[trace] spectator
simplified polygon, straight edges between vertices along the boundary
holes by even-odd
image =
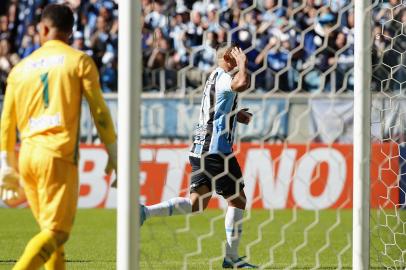
[[[218,17],[217,15],[218,9],[216,5],[212,3],[208,5],[207,12],[207,17],[204,22],[204,29],[209,32],[218,32],[220,29],[220,25],[218,21]]]
[[[240,20],[241,10],[235,3],[231,5],[230,6],[225,12],[223,12],[220,20],[223,27],[224,27],[227,29],[232,29],[238,26]]]
[[[16,53],[12,53],[11,49],[11,45],[8,39],[4,38],[0,40],[0,89],[5,89],[6,83],[7,78],[8,74],[14,65],[18,63],[19,59],[19,57]]]
[[[21,45],[19,49],[19,54],[21,58],[25,58],[38,48],[40,47],[39,35],[36,31],[36,27],[34,24],[30,24],[27,28],[27,32],[24,36]]]
[[[106,53],[105,54],[102,59],[103,65],[101,69],[100,70],[100,78],[103,92],[108,93],[115,92],[117,88],[118,80],[117,63],[117,59],[115,55],[114,50],[111,46],[109,46]]]
[[[354,13],[353,11],[349,11],[347,15],[347,24],[345,25],[341,28],[342,32],[346,35],[347,42],[351,44],[353,44],[354,40]]]
[[[218,42],[219,44],[227,42],[227,30],[225,28],[221,27],[221,29],[220,27],[217,33]]]
[[[215,63],[216,52],[215,48],[217,47],[217,34],[214,32],[208,32],[207,35],[205,43],[203,46],[203,49],[198,52],[195,56],[195,66],[199,68],[199,70],[206,72],[209,72],[213,67]]]
[[[330,56],[328,60],[328,66],[330,67],[336,64],[335,77],[336,75],[335,83],[335,87],[334,87],[337,91],[342,90],[343,86],[347,89],[353,89],[352,78],[352,73],[348,73],[352,68],[354,60],[354,51],[352,43],[348,44],[348,40],[346,36],[343,31],[338,31],[335,36],[333,48],[335,49],[337,54],[339,51],[339,54],[334,56]],[[348,81],[348,85],[344,85],[344,81]]]
[[[170,33],[169,37],[173,40],[173,46],[174,52],[170,60],[169,67],[172,69],[176,69],[182,67],[188,63],[188,49],[186,43],[186,34],[188,26],[187,27],[188,16],[186,7],[181,6],[176,9],[176,14],[174,18],[171,23],[172,29],[173,29]]]
[[[169,51],[169,44],[165,37],[164,36],[163,32],[160,28],[156,28],[154,32],[154,34],[147,43],[151,49],[150,54],[147,61],[146,66],[147,67],[151,69],[155,69],[162,68],[165,66],[167,54]]]
[[[289,70],[282,70],[287,67],[287,63],[290,56],[290,52],[291,48],[290,46],[289,37],[287,34],[283,34],[280,38],[276,37],[271,37],[268,43],[264,49],[257,57],[255,61],[256,64],[259,64],[265,60],[267,61],[267,65],[269,70],[266,74],[270,80],[268,82],[265,86],[265,89],[270,90],[276,85],[280,90],[287,91],[294,89],[294,85],[293,80],[289,80]]]
[[[97,66],[100,68],[102,65],[102,58],[104,54],[106,51],[107,45],[109,42],[109,38],[110,38],[108,30],[108,24],[105,18],[106,17],[98,16],[97,19],[96,30],[91,37],[90,47],[92,48],[94,52],[93,56]]]
[[[189,47],[195,47],[201,45],[202,45],[203,37],[204,30],[202,26],[202,21],[201,14],[197,11],[194,10],[190,13],[191,19],[187,26],[186,39],[186,45]]]
[[[148,13],[145,18],[146,25],[150,28],[148,29],[155,29],[159,28],[166,34],[168,34],[168,19],[163,12],[164,10],[163,2],[159,1],[153,1],[153,5],[152,3],[153,8],[152,12]]]
[[[264,0],[264,7],[265,11],[262,15],[261,22],[262,20],[262,25],[260,26],[259,31],[260,33],[267,29],[275,24],[280,24],[282,23],[277,21],[281,20],[285,21],[287,19],[283,17],[285,15],[285,11],[284,8],[277,7],[276,4],[275,0]]]
[[[0,36],[9,35],[10,31],[9,27],[9,23],[8,16],[4,15],[2,16],[0,16]]]
[[[73,43],[72,45],[75,49],[83,51],[90,56],[93,56],[93,51],[91,48],[87,47],[84,40],[84,36],[82,32],[78,32],[78,31],[73,34]]]

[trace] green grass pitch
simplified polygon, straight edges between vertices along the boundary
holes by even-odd
[[[260,210],[252,210],[246,218],[241,245],[240,254],[249,256],[249,261],[264,266],[268,269],[283,269],[290,266],[294,269],[311,269],[317,265],[321,269],[351,269],[352,252],[351,243],[352,212],[348,210],[303,211],[279,210],[272,211]],[[186,262],[188,269],[220,269],[224,250],[224,225],[223,212],[219,210],[209,210],[203,214],[189,217],[179,216],[168,218],[156,218],[147,221],[141,231],[141,269],[182,269]],[[115,269],[116,250],[115,211],[100,209],[82,209],[78,212],[71,238],[66,246],[67,260],[67,269]],[[403,269],[406,254],[406,211],[398,211],[398,218],[393,211],[379,215],[372,211],[371,225],[373,229],[371,233],[371,269]],[[0,269],[10,269],[23,250],[25,244],[38,230],[28,209],[0,209]],[[375,226],[378,222],[386,226]]]

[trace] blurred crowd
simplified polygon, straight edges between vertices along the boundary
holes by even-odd
[[[99,69],[102,88],[104,92],[113,92],[117,91],[118,25],[118,6],[116,1],[112,0],[90,0],[86,1],[76,0],[63,1],[59,0],[1,0],[0,9],[0,88],[4,91],[7,75],[10,70],[17,62],[30,54],[40,46],[37,26],[43,9],[48,3],[65,3],[69,5],[74,12],[75,20],[74,30],[71,39],[73,47],[84,51],[88,54],[93,57]]]
[[[215,63],[215,49],[218,44],[225,42],[236,43],[248,53],[248,64],[255,86],[253,90],[257,92],[281,91],[328,91],[341,92],[353,89],[354,33],[354,14],[352,0],[265,0],[255,1],[255,7],[252,0],[189,1],[185,0],[171,1],[157,1],[143,0],[143,42],[145,66],[151,70],[165,70],[165,89],[193,89],[199,87]],[[396,82],[404,82],[406,76],[405,67],[400,67],[401,53],[406,51],[406,36],[400,35],[406,24],[406,4],[399,0],[381,1],[373,6],[374,32],[373,57],[373,90],[395,90],[401,86]],[[144,73],[144,85],[148,86],[148,82],[159,82],[158,78],[148,76],[158,76],[153,73]],[[389,77],[395,80],[385,82]],[[183,70],[180,76],[178,70]],[[152,89],[158,88],[153,84]]]
[[[142,0],[142,42],[144,69],[143,78],[144,91],[185,92],[198,88],[215,65],[216,59],[215,49],[220,44],[226,42],[237,44],[245,50],[248,56],[248,66],[256,92],[283,91],[327,91],[341,92],[353,89],[354,33],[354,14],[351,0],[257,0],[255,7],[252,0],[218,0],[214,1],[168,0]],[[72,39],[73,46],[84,51],[93,57],[100,70],[103,92],[112,92],[117,90],[117,65],[118,19],[117,0],[68,0],[75,13],[75,27]],[[401,34],[406,32],[406,4],[402,4],[402,0],[381,0],[373,7],[373,89],[377,91],[397,90],[405,86],[406,71],[401,61],[405,64],[406,58],[400,56],[406,49],[406,36]],[[43,7],[49,2],[63,2],[55,0],[8,0],[8,4],[2,7],[0,19],[0,84],[4,84],[5,77],[13,65],[39,47],[36,25]]]

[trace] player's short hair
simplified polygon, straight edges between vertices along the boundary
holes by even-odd
[[[217,50],[216,55],[217,53],[217,59],[219,60],[224,58],[225,60],[229,60],[233,59],[231,52],[233,48],[237,47],[237,45],[233,43],[231,44],[229,44],[225,42],[218,45]]]
[[[67,5],[59,4],[48,4],[44,9],[42,13],[41,20],[48,20],[51,22],[52,26],[56,28],[57,30],[61,32],[68,33],[72,32],[72,30],[74,23],[74,16],[72,10]]]

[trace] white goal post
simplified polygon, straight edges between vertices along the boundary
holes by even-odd
[[[354,157],[353,162],[353,244],[353,269],[365,270],[369,269],[370,247],[370,168],[371,108],[371,92],[370,88],[371,74],[371,24],[370,5],[371,1],[365,0],[356,0],[354,4],[355,19],[354,50],[354,108],[353,153]]]
[[[140,43],[141,29],[140,21],[141,13],[141,2],[130,0],[119,0],[119,67],[118,118],[118,182],[117,201],[118,205],[117,212],[117,269],[122,270],[139,269],[139,249],[140,245],[139,228],[139,156],[140,132],[132,132],[140,130],[140,95],[142,86],[141,77],[142,64],[141,61],[141,41]]]

